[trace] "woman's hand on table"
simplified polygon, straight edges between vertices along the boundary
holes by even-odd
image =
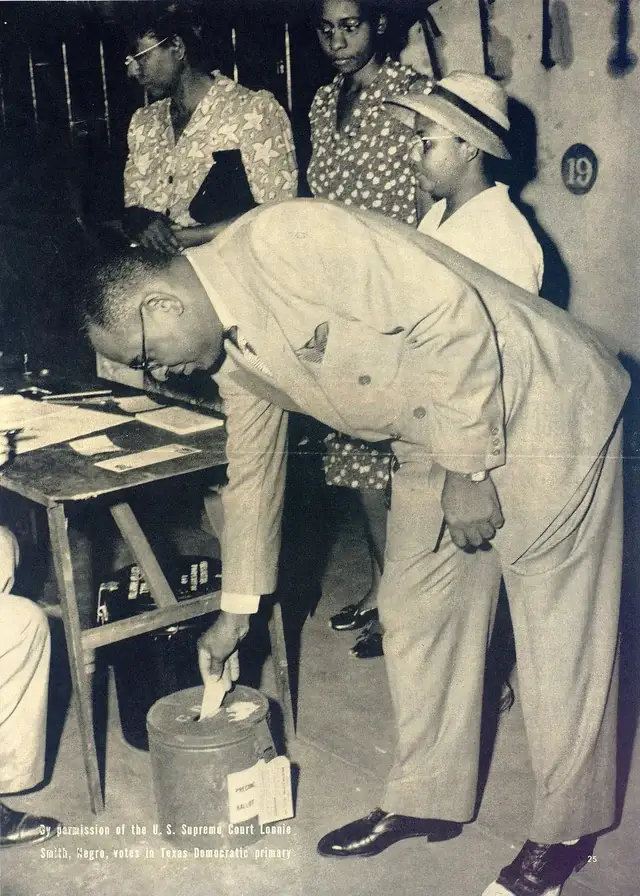
[[[123,216],[123,227],[129,238],[144,248],[166,255],[173,256],[177,255],[182,251],[182,247],[177,237],[175,227],[169,217],[159,212],[136,206],[127,208]]]
[[[177,225],[173,225],[173,232],[177,239],[182,249],[190,248],[202,245],[208,243],[222,232],[235,218],[211,225],[199,224],[187,227],[181,227]]]

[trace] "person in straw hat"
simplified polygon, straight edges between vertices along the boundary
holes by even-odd
[[[426,79],[415,82],[405,95],[390,97],[387,102],[397,118],[414,130],[414,141],[410,156],[415,173],[418,190],[430,195],[435,202],[420,222],[419,229],[530,292],[538,293],[542,283],[543,271],[542,249],[524,216],[510,200],[507,185],[494,181],[491,171],[491,157],[509,160],[507,97],[501,86],[490,77],[457,70],[434,85]]]

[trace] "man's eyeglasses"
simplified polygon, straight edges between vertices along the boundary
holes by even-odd
[[[356,33],[363,24],[363,20],[354,17],[341,20],[336,26],[326,21],[321,21],[315,26],[318,34],[327,39],[332,39],[337,32],[343,35]]]
[[[432,137],[425,137],[419,134],[415,134],[410,138],[409,143],[410,149],[419,148],[422,155],[423,155],[433,148],[434,143],[445,140],[460,140],[456,135],[440,135]]]
[[[137,66],[139,58],[145,55],[165,43],[169,38],[165,38],[142,50],[137,53],[126,55],[124,63],[126,68],[130,70],[133,65]]]
[[[147,354],[145,328],[143,310],[143,303],[141,303],[139,307],[139,312],[141,327],[141,351],[140,356],[132,360],[128,365],[131,370],[141,371],[145,374],[150,373],[151,367]]]

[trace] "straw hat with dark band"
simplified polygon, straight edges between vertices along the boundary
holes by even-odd
[[[489,77],[456,70],[431,87],[425,78],[415,82],[406,94],[394,96],[385,101],[394,109],[394,114],[407,125],[414,127],[415,112],[442,126],[484,152],[502,159],[511,159],[507,148],[509,125],[507,109],[507,95],[499,84]]]

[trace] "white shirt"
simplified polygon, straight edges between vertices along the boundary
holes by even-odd
[[[446,199],[440,200],[431,207],[420,223],[418,229],[528,291],[537,294],[541,286],[544,270],[542,249],[526,219],[511,201],[505,184],[498,182],[495,186],[485,189],[463,205],[442,223],[442,219],[446,209]]]

